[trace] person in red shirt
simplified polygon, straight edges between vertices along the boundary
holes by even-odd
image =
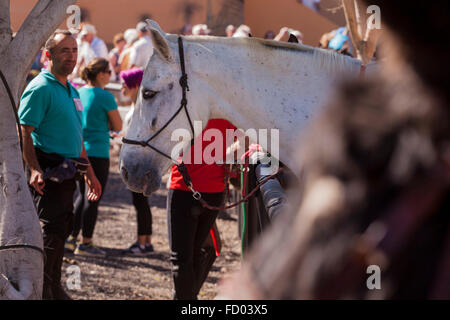
[[[167,202],[169,243],[171,250],[172,273],[174,282],[174,299],[187,300],[195,300],[203,283],[203,278],[200,273],[201,263],[201,249],[217,217],[218,211],[203,208],[198,200],[193,198],[193,194],[184,182],[183,178],[176,165],[171,167],[171,177]],[[223,201],[225,184],[225,165],[217,163],[225,160],[227,136],[227,129],[231,129],[228,133],[237,129],[229,122],[222,119],[210,119],[201,135],[195,139],[193,145],[186,155],[184,161],[194,189],[201,193],[202,198],[211,206],[221,206]],[[222,141],[216,141],[218,134],[222,137]],[[215,151],[222,151],[222,154],[216,154]],[[213,150],[216,145],[221,147]],[[213,138],[209,139],[211,134]]]

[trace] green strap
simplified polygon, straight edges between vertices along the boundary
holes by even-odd
[[[244,241],[246,229],[246,220],[245,205],[246,205],[245,201],[241,203],[242,207],[242,221],[243,221],[241,233],[241,260],[243,260],[244,256]],[[240,165],[241,175],[241,190],[244,190],[245,186],[243,185],[244,183],[244,168],[242,164]]]

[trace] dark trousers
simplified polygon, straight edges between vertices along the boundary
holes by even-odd
[[[30,187],[37,210],[39,218],[42,224],[44,236],[49,234],[56,235],[61,238],[65,239],[69,235],[72,230],[73,224],[73,198],[76,187],[76,183],[75,179],[70,179],[59,183],[49,180],[45,180],[45,186],[43,190],[43,196],[36,192],[34,188]],[[44,153],[36,148],[36,153],[39,164],[42,170],[44,171],[48,168],[52,168],[58,166],[61,161],[52,159],[51,155]]]
[[[61,269],[64,252],[64,241],[71,232],[73,225],[73,198],[76,187],[76,183],[75,179],[68,179],[59,184],[50,180],[45,180],[45,186],[43,189],[43,196],[36,192],[34,188],[30,187],[37,210],[38,215],[42,225],[45,256],[43,292],[43,299],[64,299],[67,297],[62,288],[60,283],[61,275]],[[36,148],[36,155],[41,168],[44,172],[47,168],[53,168],[59,165],[61,160],[59,156],[54,156],[45,153]]]
[[[137,232],[138,236],[148,235],[152,235],[152,216],[150,207],[148,203],[148,198],[141,193],[131,192],[132,196],[133,204],[136,210],[137,214]]]
[[[79,194],[75,201],[75,210],[74,223],[72,237],[77,238],[82,228],[82,236],[86,238],[92,238],[97,220],[99,203],[103,195],[106,184],[108,179],[110,163],[109,158],[88,157],[94,172],[102,187],[102,195],[98,201],[89,201],[87,198],[87,189],[84,181],[78,181],[79,189]]]
[[[200,202],[194,199],[191,192],[170,189],[168,195],[167,202],[169,243],[171,250],[172,273],[174,282],[174,298],[195,300],[203,282],[201,271],[202,256],[201,249],[216,219],[218,212],[206,209],[201,206]],[[209,205],[218,206],[222,203],[223,193],[202,193],[203,198]]]
[[[61,183],[56,183],[49,180],[45,180],[45,186],[43,190],[43,195],[38,194],[33,187],[32,191],[37,210],[43,229],[44,236],[49,234],[53,234],[63,239],[64,239],[71,233],[73,225],[73,197],[76,187],[76,182],[73,180],[67,180]]]

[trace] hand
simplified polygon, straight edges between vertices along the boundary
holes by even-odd
[[[31,170],[31,174],[29,184],[41,195],[43,195],[43,188],[45,187],[45,183],[43,178],[43,174],[41,171],[37,170]]]
[[[279,32],[274,39],[274,40],[279,41],[283,41],[281,40],[289,35],[289,28],[287,27],[282,27]]]
[[[279,33],[282,35],[288,35],[289,33],[289,29],[288,27],[285,27],[281,28]]]
[[[88,191],[87,196],[89,201],[97,201],[99,200],[102,193],[102,188],[100,183],[93,172],[94,171],[90,168],[85,176],[85,181],[88,186]]]
[[[119,138],[124,136],[123,131],[118,132],[116,131],[110,131],[109,133],[111,138]]]

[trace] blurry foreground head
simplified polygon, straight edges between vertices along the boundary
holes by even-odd
[[[382,23],[386,25],[397,44],[399,53],[404,56],[404,60],[413,67],[428,88],[441,98],[445,99],[447,103],[450,103],[449,77],[450,73],[450,64],[446,62],[450,53],[450,48],[445,39],[450,39],[450,1],[444,0],[439,0],[433,1],[432,5],[424,3],[412,1],[399,1],[375,0],[373,1],[367,1],[367,5],[377,5],[380,7]]]
[[[449,88],[450,72],[446,57],[450,56],[450,47],[443,45],[442,39],[450,38],[450,1],[439,0],[430,5],[423,2],[372,0],[367,5],[379,5],[386,33],[382,49],[385,61],[376,75],[362,79],[343,81],[321,115],[312,124],[299,143],[302,147],[296,156],[300,165],[293,170],[299,175],[303,171],[302,192],[296,190],[291,200],[292,209],[274,223],[249,254],[239,275],[224,286],[221,296],[235,299],[450,299],[450,179],[450,94]]]

